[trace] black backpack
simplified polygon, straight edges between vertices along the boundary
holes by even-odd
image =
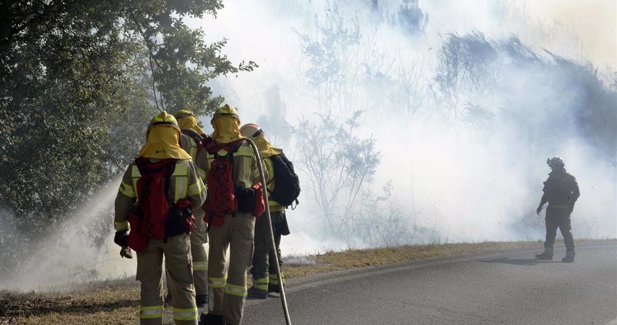
[[[275,186],[273,191],[269,192],[270,198],[284,206],[291,206],[295,201],[296,205],[299,203],[297,199],[300,193],[300,187],[298,175],[295,172],[292,162],[288,160],[284,153],[272,156],[270,158],[272,162],[274,172]]]

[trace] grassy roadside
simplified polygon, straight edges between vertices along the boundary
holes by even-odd
[[[445,244],[404,246],[396,247],[359,250],[350,250],[339,252],[330,252],[313,256],[315,264],[313,265],[289,264],[284,267],[285,274],[287,278],[296,278],[308,276],[313,274],[367,267],[380,266],[441,256],[454,256],[464,253],[487,250],[518,248],[530,248],[542,246],[536,242],[486,242],[482,243]]]
[[[137,324],[137,310],[139,303],[139,283],[131,279],[118,280],[92,283],[83,285],[69,292],[41,293],[20,293],[0,292],[0,324]],[[287,279],[300,278],[319,273],[392,264],[441,256],[454,256],[462,254],[492,250],[522,248],[541,248],[542,244],[538,242],[486,242],[482,243],[406,246],[361,250],[351,250],[340,252],[332,252],[301,258],[305,263],[298,263],[291,257],[284,268]],[[579,241],[578,245],[584,242],[598,243],[615,241]]]

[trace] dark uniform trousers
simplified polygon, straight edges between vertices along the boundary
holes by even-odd
[[[574,242],[571,230],[571,220],[570,215],[572,211],[570,207],[557,207],[549,205],[546,211],[546,216],[545,220],[546,226],[546,240],[544,244],[544,248],[553,248],[557,230],[559,228],[562,234],[567,251],[574,251]]]
[[[268,227],[267,219],[267,215],[265,214],[256,221],[255,230],[255,252],[253,258],[253,266],[251,271],[254,281],[254,287],[259,290],[268,292],[268,285],[278,285],[279,283],[276,271],[274,257],[274,251],[271,244],[271,239]],[[277,254],[279,258],[279,265],[282,265],[280,246],[281,236],[280,225],[283,221],[285,211],[278,211],[276,212],[271,212],[271,217]]]

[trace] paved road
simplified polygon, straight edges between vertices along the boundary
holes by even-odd
[[[557,261],[540,262],[532,259],[534,251],[522,250],[409,263],[388,267],[342,273],[288,283],[288,299],[293,324],[355,324],[540,324],[617,324],[617,243],[610,244],[578,246],[575,264],[560,263],[560,258],[565,252],[556,248]],[[267,300],[249,301],[245,309],[244,325],[263,324],[285,324],[279,299],[271,298]]]

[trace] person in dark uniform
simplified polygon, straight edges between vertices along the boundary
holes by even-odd
[[[547,163],[551,170],[548,179],[544,182],[543,195],[536,211],[539,216],[544,204],[548,203],[545,220],[546,230],[546,240],[544,243],[544,252],[540,254],[536,254],[536,258],[542,260],[552,260],[553,254],[553,245],[555,240],[557,228],[559,228],[562,234],[566,248],[566,255],[561,262],[574,262],[575,253],[574,248],[574,242],[571,230],[571,220],[570,216],[573,210],[575,203],[580,195],[579,188],[574,176],[566,172],[564,163],[562,159],[557,157],[547,159]]]

